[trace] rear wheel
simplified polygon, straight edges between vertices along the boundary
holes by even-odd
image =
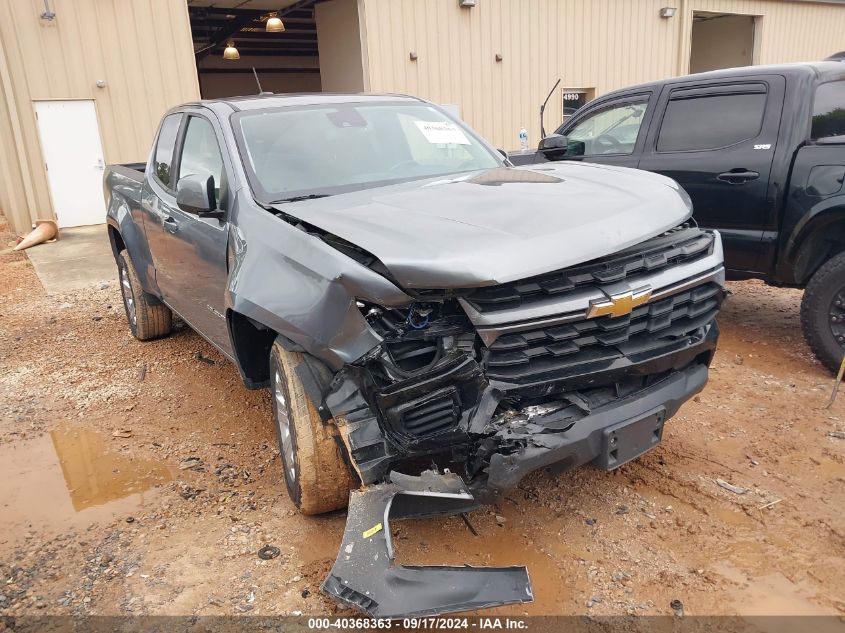
[[[812,350],[822,363],[832,371],[837,371],[845,354],[845,253],[841,253],[827,262],[814,274],[806,288],[801,307],[801,322],[805,337]]]
[[[305,515],[318,514],[344,507],[348,504],[349,490],[355,486],[355,479],[344,459],[342,444],[333,431],[333,426],[324,422],[305,392],[296,372],[296,367],[303,362],[301,353],[286,351],[277,340],[272,346],[270,364],[273,414],[275,419],[286,486],[290,497],[299,510]]]
[[[143,291],[136,271],[127,251],[123,250],[119,254],[117,259],[120,287],[128,323],[133,336],[139,340],[144,341],[162,337],[170,333],[172,326],[172,312],[167,306],[160,302],[156,303]]]

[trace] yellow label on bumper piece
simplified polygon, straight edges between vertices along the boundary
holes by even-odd
[[[363,537],[368,538],[381,531],[383,527],[381,523],[378,523],[371,528],[363,532]]]

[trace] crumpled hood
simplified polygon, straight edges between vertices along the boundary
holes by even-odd
[[[504,283],[579,264],[616,252],[659,234],[683,222],[692,213],[689,197],[673,180],[645,171],[584,163],[566,162],[516,168],[502,168],[368,189],[320,199],[277,205],[277,209],[355,244],[379,258],[400,285],[407,288],[464,288]]]

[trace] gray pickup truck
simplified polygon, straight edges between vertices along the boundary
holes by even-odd
[[[696,228],[688,195],[670,178],[625,168],[571,162],[516,168],[471,130],[433,104],[406,96],[264,95],[182,105],[164,115],[147,166],[110,166],[105,177],[109,232],[131,332],[141,341],[165,336],[176,313],[234,363],[247,388],[270,388],[285,482],[293,502],[308,515],[350,505],[343,545],[323,589],[339,600],[379,617],[433,614],[532,599],[526,568],[408,567],[394,565],[388,520],[467,511],[513,487],[530,471],[552,465],[564,469],[590,463],[613,470],[660,443],[664,422],[705,385],[718,334],[715,319],[724,295],[723,254],[719,234]]]

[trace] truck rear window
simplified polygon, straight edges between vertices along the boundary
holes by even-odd
[[[672,99],[668,104],[658,137],[657,148],[658,152],[674,152],[718,149],[754,138],[760,133],[766,102],[766,92],[744,93],[733,94],[710,95],[678,99]]]
[[[171,165],[173,157],[176,140],[182,116],[180,113],[168,115],[163,121],[157,142],[154,160],[154,174],[161,184],[168,188],[172,188],[175,183],[171,183]]]
[[[845,137],[845,81],[835,81],[820,85],[816,90],[813,109],[811,136],[813,140],[840,136]]]

